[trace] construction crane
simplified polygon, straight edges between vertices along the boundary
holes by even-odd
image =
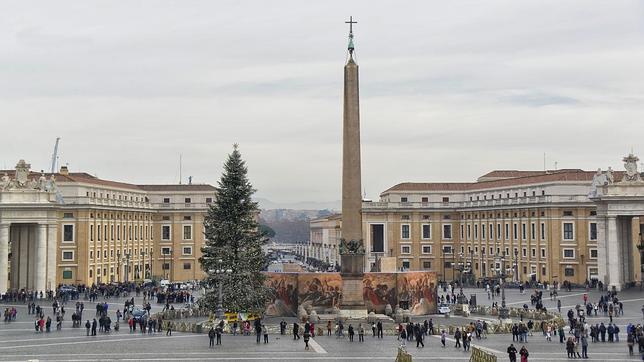
[[[56,138],[56,139],[54,148],[51,161],[51,172],[52,174],[56,173],[57,169],[56,165],[58,160],[58,150],[59,142],[61,138],[59,137]]]

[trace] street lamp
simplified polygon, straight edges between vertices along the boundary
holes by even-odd
[[[230,275],[233,271],[230,269],[224,269],[222,265],[223,261],[219,258],[218,263],[218,268],[209,270],[209,273],[216,275],[218,286],[218,304],[216,308],[215,314],[217,319],[221,320],[224,318],[223,299],[223,292],[222,288],[223,284],[223,279],[225,275]]]
[[[499,318],[502,320],[508,318],[509,314],[508,308],[506,307],[505,298],[505,280],[506,276],[505,271],[505,250],[500,257],[497,252],[495,259],[501,262],[500,268],[497,268],[498,275],[499,277],[499,281],[501,285],[502,299],[502,303],[499,309]]]
[[[644,282],[644,237],[643,233],[639,233],[640,238],[640,242],[637,246],[638,249],[640,253],[640,290],[642,290]]]
[[[459,255],[459,259],[461,260],[458,265],[460,274],[460,292],[458,296],[457,295],[458,303],[460,304],[464,304],[463,282],[463,273],[465,264],[464,261],[464,253],[460,251]]]
[[[519,282],[518,267],[518,249],[515,249],[514,252],[514,270],[516,281],[517,282]]]
[[[129,282],[128,281],[129,269],[129,264],[131,255],[130,252],[126,252],[128,253],[125,253],[126,264],[125,265],[125,283]]]

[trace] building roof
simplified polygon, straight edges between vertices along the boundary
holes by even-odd
[[[57,183],[83,183],[116,188],[129,189],[135,191],[146,191],[150,192],[159,191],[214,191],[218,190],[214,186],[206,184],[171,184],[149,185],[139,185],[128,183],[101,179],[88,173],[80,172],[70,172],[65,174],[57,173],[54,174]],[[50,173],[46,172],[42,173],[31,170],[29,174],[29,179],[35,178],[37,179],[43,174],[49,178]],[[15,170],[0,170],[0,175],[6,173],[11,177],[15,177]]]
[[[586,171],[575,169],[570,170],[559,170],[548,173],[533,171],[513,171],[509,170],[493,171],[485,175],[489,175],[498,172],[497,175],[514,175],[513,177],[466,183],[400,183],[384,191],[381,195],[391,192],[402,192],[447,191],[473,191],[490,189],[504,187],[510,187],[544,183],[573,181],[588,182],[592,180],[597,171]],[[615,182],[621,179],[623,172],[614,172]],[[516,176],[522,173],[526,174],[523,176]]]
[[[161,191],[159,192],[168,191],[218,191],[214,186],[207,184],[161,184],[159,185],[139,185],[137,186],[146,191]]]

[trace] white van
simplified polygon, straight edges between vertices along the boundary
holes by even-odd
[[[167,287],[170,283],[170,281],[166,279],[162,279],[161,281],[160,279],[160,286],[163,287]]]

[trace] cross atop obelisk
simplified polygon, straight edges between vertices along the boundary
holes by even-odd
[[[349,39],[348,50],[351,57],[353,54],[354,49],[355,49],[353,41],[353,35],[352,26],[353,24],[357,24],[357,21],[353,21],[352,18],[352,16],[350,16],[350,20],[349,21],[345,21],[345,23],[349,24],[350,27],[349,32]]]

